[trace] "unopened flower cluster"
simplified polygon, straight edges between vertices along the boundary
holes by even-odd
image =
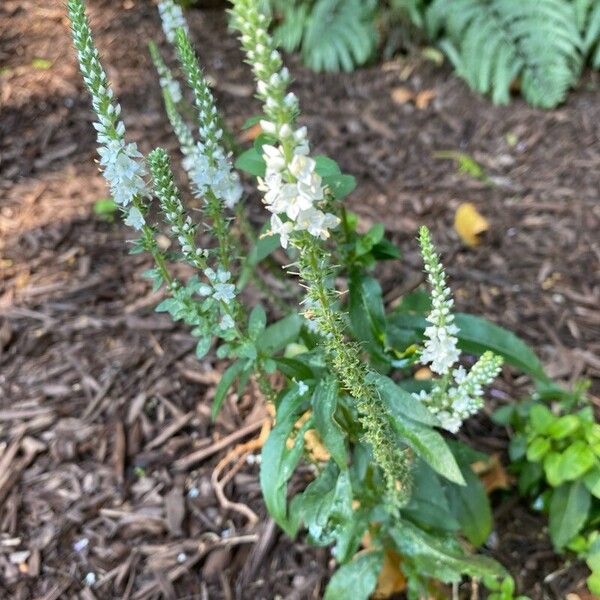
[[[186,33],[190,32],[181,7],[172,0],[164,0],[158,4],[158,8],[160,15],[163,29],[165,36],[170,43],[174,43],[176,38],[176,33],[179,28],[182,28]]]
[[[463,421],[480,410],[483,403],[484,386],[490,384],[498,374],[502,365],[502,359],[491,352],[485,352],[468,373],[462,365],[452,369],[460,357],[457,335],[459,330],[455,323],[452,311],[453,301],[450,290],[447,286],[443,267],[433,245],[429,231],[423,226],[420,230],[420,246],[429,283],[431,287],[432,308],[426,319],[431,324],[425,330],[426,341],[420,359],[423,364],[429,364],[432,371],[442,376],[434,385],[430,392],[422,391],[416,395],[438,419],[443,428],[454,433],[460,429]]]
[[[306,231],[313,236],[325,240],[330,236],[330,230],[338,225],[339,219],[334,215],[323,210],[325,202],[325,190],[320,176],[316,171],[316,163],[309,155],[306,127],[293,128],[298,109],[298,101],[295,95],[287,90],[290,80],[289,72],[283,65],[279,52],[274,49],[272,40],[267,31],[267,18],[248,3],[236,2],[234,14],[237,28],[241,31],[241,41],[257,81],[258,96],[264,103],[266,119],[260,121],[261,130],[277,140],[278,144],[266,144],[261,147],[266,165],[265,177],[260,179],[259,188],[264,194],[264,202],[271,215],[271,232],[280,236],[282,246],[286,248],[293,232]]]

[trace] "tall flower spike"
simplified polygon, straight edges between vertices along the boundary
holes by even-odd
[[[182,100],[182,95],[181,88],[178,81],[174,77],[171,71],[165,63],[155,43],[150,41],[148,45],[152,60],[159,76],[159,81],[162,91],[168,94],[172,101],[176,104]]]
[[[446,283],[444,270],[432,242],[429,231],[424,225],[420,230],[419,240],[425,268],[431,289],[432,303],[432,309],[427,317],[427,321],[432,324],[425,329],[425,335],[427,339],[420,359],[423,364],[431,363],[431,370],[442,375],[446,374],[459,358],[460,352],[457,347],[457,338],[458,328],[454,323],[454,317],[451,311],[453,304],[451,292]]]
[[[176,37],[176,48],[182,68],[186,75],[188,83],[194,94],[194,100],[198,115],[200,141],[198,145],[195,160],[203,162],[202,169],[197,169],[198,173],[203,172],[205,177],[200,181],[195,181],[199,194],[203,194],[207,188],[229,208],[233,208],[241,197],[243,190],[237,173],[233,171],[231,162],[221,143],[223,132],[220,126],[218,112],[211,92],[205,79],[188,36],[183,29],[178,29]]]
[[[257,81],[258,96],[262,99],[267,120],[260,122],[265,132],[277,138],[278,146],[264,145],[263,152],[267,167],[265,179],[259,181],[260,189],[265,192],[264,202],[271,213],[271,230],[279,234],[284,247],[290,238],[299,250],[298,262],[300,275],[307,289],[305,316],[315,324],[329,363],[341,386],[355,399],[365,437],[372,449],[375,460],[381,467],[391,496],[397,505],[406,502],[409,496],[411,450],[399,445],[380,397],[374,387],[366,382],[368,368],[362,360],[360,346],[346,338],[343,318],[336,306],[335,292],[328,285],[332,273],[327,254],[317,240],[329,237],[329,230],[338,224],[339,218],[320,209],[325,205],[325,192],[314,161],[308,156],[309,150],[305,127],[294,130],[298,106],[297,98],[287,91],[290,78],[268,32],[268,20],[259,12],[256,0],[233,0],[233,22],[241,33],[241,41]]]
[[[170,43],[174,43],[177,29],[183,28],[187,34],[188,30],[188,26],[181,7],[172,0],[162,0],[158,5],[158,9],[160,14],[163,30],[167,39]]]
[[[290,76],[268,32],[268,19],[257,10],[256,2],[248,0],[235,0],[233,11],[234,23],[241,33],[240,39],[246,53],[247,61],[252,67],[257,83],[258,97],[264,102],[264,111],[267,119],[260,122],[261,127],[266,133],[276,137],[279,145],[263,145],[263,155],[266,165],[265,177],[259,181],[259,189],[265,193],[263,202],[271,215],[271,231],[280,235],[281,245],[286,248],[293,232],[306,232],[325,241],[330,235],[330,230],[339,224],[339,218],[322,210],[326,202],[326,193],[320,176],[316,171],[316,162],[310,157],[305,127],[293,129],[298,111],[298,102],[295,94],[287,92]]]
[[[67,5],[72,31],[72,35],[85,85],[92,97],[92,104],[98,120],[94,125],[97,132],[101,168],[115,202],[124,208],[134,204],[128,210],[127,224],[139,229],[144,225],[142,198],[148,195],[148,190],[144,181],[145,170],[141,156],[135,144],[125,142],[125,125],[120,119],[120,105],[114,101],[114,95],[100,61],[98,52],[94,44],[82,0],[69,0]]]

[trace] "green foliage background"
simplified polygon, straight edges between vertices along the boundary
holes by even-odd
[[[600,68],[600,2],[593,0],[431,0],[264,0],[264,8],[277,19],[274,34],[277,43],[288,52],[299,51],[306,65],[317,71],[349,71],[372,60],[380,47],[386,56],[408,41],[427,40],[438,45],[452,63],[457,73],[476,91],[490,95],[495,104],[509,103],[511,87],[518,87],[526,100],[535,107],[552,108],[564,100],[570,88],[578,82],[583,67],[587,64],[594,68]]]

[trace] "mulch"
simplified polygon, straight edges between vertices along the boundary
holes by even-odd
[[[233,447],[256,438],[269,415],[259,392],[252,385],[241,397],[231,394],[216,424],[209,419],[212,396],[225,364],[212,356],[197,362],[190,333],[152,310],[160,298],[141,275],[151,264],[146,256],[128,254],[129,231],[94,215],[93,203],[108,194],[94,165],[95,151],[90,109],[72,52],[62,1],[6,0],[0,6],[0,492],[0,598],[23,599],[319,598],[334,566],[327,549],[310,548],[303,538],[291,541],[269,519],[260,498],[256,449],[231,456]],[[537,350],[550,374],[567,385],[589,377],[593,401],[600,406],[600,284],[599,269],[600,111],[598,74],[588,74],[562,107],[542,113],[516,99],[510,107],[494,107],[468,90],[446,66],[435,66],[416,55],[347,74],[314,74],[289,58],[315,152],[332,156],[360,182],[348,203],[361,217],[364,228],[380,220],[403,252],[402,259],[379,269],[389,303],[423,280],[415,240],[418,225],[429,224],[446,261],[458,309],[484,315],[516,332]],[[174,153],[177,148],[162,112],[159,90],[145,46],[148,38],[162,39],[154,6],[141,0],[89,0],[89,8],[97,43],[122,106],[129,133],[145,153],[160,143]],[[535,599],[560,598],[582,589],[587,569],[553,554],[543,519],[510,491],[493,494],[496,527],[485,549],[503,562],[515,576],[522,592]],[[188,14],[196,44],[230,128],[237,133],[246,118],[258,112],[249,75],[221,11],[191,10]],[[529,381],[507,370],[492,392],[485,414],[467,423],[465,434],[473,445],[505,458],[507,437],[488,417],[494,407],[529,394]],[[457,205],[472,201],[491,224],[481,246],[464,248],[451,225]],[[482,165],[487,179],[473,179],[437,153],[450,150],[467,153]],[[397,101],[396,88],[431,97],[424,105]],[[248,199],[250,218],[258,225],[264,218],[257,198]],[[311,473],[301,471],[293,485],[304,486]]]

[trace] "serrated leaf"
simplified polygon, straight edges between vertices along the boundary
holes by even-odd
[[[556,489],[553,493],[549,509],[549,530],[552,541],[556,548],[560,549],[567,545],[571,539],[579,533],[585,524],[591,503],[590,493],[581,481],[565,484]]]
[[[367,600],[375,588],[377,581],[378,574],[381,569],[383,561],[383,553],[379,551],[364,551],[355,556],[350,562],[343,565],[334,573],[325,591],[324,600]]]

